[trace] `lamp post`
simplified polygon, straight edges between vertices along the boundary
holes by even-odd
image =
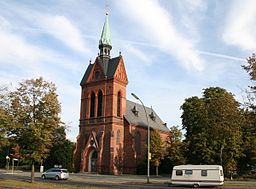
[[[8,173],[9,170],[9,164],[10,158],[7,154],[6,159],[6,167]]]
[[[143,103],[138,96],[133,93],[130,94],[136,99],[139,100],[142,105],[145,112],[147,123],[147,137],[148,135],[147,140],[147,183],[149,183],[150,173],[150,160],[151,156],[150,151],[150,130],[149,126],[148,117],[145,107]]]

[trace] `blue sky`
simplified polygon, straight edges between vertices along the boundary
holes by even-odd
[[[90,60],[94,61],[99,51],[98,44],[105,18],[106,9],[109,13],[110,29],[113,48],[111,52],[112,57],[118,56],[120,50],[124,59],[129,82],[127,89],[127,99],[135,101],[129,93],[133,92],[142,99],[145,105],[152,106],[168,126],[181,125],[181,112],[180,107],[186,98],[193,96],[201,96],[203,89],[214,86],[222,87],[233,93],[241,103],[244,99],[243,90],[250,84],[249,77],[240,66],[246,63],[246,58],[256,51],[256,1],[252,0],[128,0],[108,0],[106,8],[106,1],[98,0],[16,0],[1,0],[0,6],[0,85],[8,85],[11,89],[15,88],[20,81],[41,76],[48,81],[54,82],[58,89],[59,99],[62,105],[62,120],[69,124],[68,138],[74,141],[78,133],[80,102],[80,82]]]

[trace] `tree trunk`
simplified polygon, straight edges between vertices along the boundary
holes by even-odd
[[[158,176],[158,166],[156,166],[156,176]]]
[[[223,166],[223,152],[225,145],[225,140],[224,138],[222,145],[221,144],[220,155],[220,165]]]
[[[35,182],[34,181],[34,160],[32,163],[31,176],[31,183]]]

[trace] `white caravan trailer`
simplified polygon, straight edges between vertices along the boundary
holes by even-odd
[[[224,183],[224,177],[223,170],[222,166],[218,165],[181,165],[177,166],[174,166],[172,173],[171,180],[171,184],[176,185],[189,185],[194,187],[195,188],[202,186],[222,186]]]

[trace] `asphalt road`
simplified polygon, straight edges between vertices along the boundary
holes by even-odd
[[[149,189],[153,188],[162,189],[179,189],[188,188],[190,187],[174,186],[168,186],[170,181],[169,177],[165,177],[159,176],[160,177],[150,176],[150,184],[146,184],[146,176],[140,175],[123,175],[119,176],[109,175],[91,174],[81,173],[70,173],[70,179],[64,181],[62,180],[57,181],[53,180],[45,180],[41,179],[41,173],[35,173],[35,181],[45,182],[59,184],[60,186],[64,184],[71,185],[90,186],[94,186],[114,188],[121,188],[125,189],[129,188],[138,189]],[[227,189],[256,189],[256,182],[250,181],[252,182],[238,181],[226,181],[224,185],[220,188]],[[0,178],[5,179],[25,180],[28,181],[30,180],[30,172],[14,172],[14,174],[8,173],[4,170],[0,170]]]

